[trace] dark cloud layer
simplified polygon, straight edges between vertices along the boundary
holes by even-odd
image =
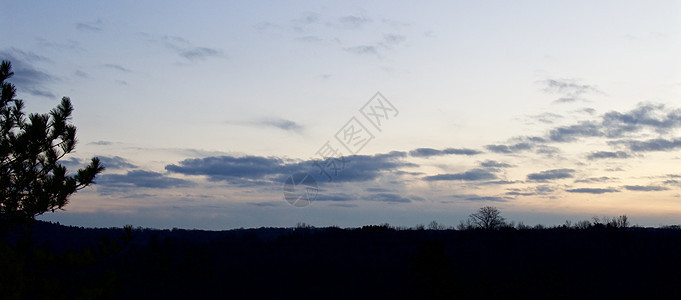
[[[487,160],[480,163],[480,166],[485,168],[496,169],[507,168],[512,167],[512,165],[505,163],[499,162],[492,160]]]
[[[555,191],[555,188],[547,185],[538,185],[538,186],[521,189],[517,188],[508,188],[505,194],[511,196],[531,196],[546,195],[551,193]]]
[[[394,203],[407,203],[411,202],[411,199],[402,196],[398,194],[392,193],[378,193],[367,196],[366,200],[373,201],[381,202]]]
[[[108,156],[99,156],[99,158],[103,166],[104,165],[108,170],[115,169],[124,169],[137,168],[137,166],[131,163],[127,160],[121,157],[117,156],[110,157]]]
[[[627,190],[632,191],[662,191],[669,190],[669,188],[660,186],[656,186],[648,185],[650,186],[632,185],[624,185],[626,186],[622,186]]]
[[[195,185],[194,182],[182,179],[169,177],[161,173],[142,170],[133,170],[123,174],[103,174],[96,179],[98,185],[107,188],[118,188],[122,189],[137,188],[155,188],[159,189],[170,188],[191,187]]]
[[[554,142],[570,142],[575,140],[580,137],[597,137],[603,135],[602,131],[602,127],[590,121],[586,121],[575,125],[553,128],[549,133],[549,139]]]
[[[681,138],[672,139],[656,138],[657,139],[642,140],[644,141],[634,140],[623,140],[611,142],[610,144],[617,145],[624,145],[630,150],[634,152],[668,151],[673,150],[681,147]]]
[[[203,175],[214,181],[233,181],[243,179],[263,179],[275,176],[280,176],[284,174],[291,174],[302,171],[302,167],[300,163],[288,162],[276,157],[245,156],[241,157],[225,156],[212,156],[212,157],[189,159],[184,160],[176,164],[167,165],[165,169],[170,172],[188,175]]]
[[[612,178],[603,176],[601,177],[595,177],[580,179],[575,180],[574,182],[577,183],[597,183],[610,181],[615,179],[616,178]]]
[[[343,202],[357,200],[357,195],[353,194],[338,192],[334,193],[322,193],[318,194],[314,201],[322,201],[339,202]]]
[[[615,158],[629,158],[630,156],[627,152],[621,151],[612,152],[608,151],[600,151],[598,152],[594,152],[589,154],[587,157],[590,160],[602,159]]]
[[[553,170],[548,170],[537,173],[532,173],[527,175],[527,180],[532,181],[540,182],[544,182],[557,179],[572,178],[575,171],[574,169],[551,169]]]
[[[489,145],[485,146],[486,149],[494,153],[501,153],[508,154],[529,150],[533,148],[533,144],[526,142],[520,142],[522,143],[518,143],[511,145]]]
[[[628,132],[636,132],[643,128],[650,128],[661,133],[666,133],[669,129],[681,127],[681,109],[667,110],[663,104],[639,104],[638,107],[626,113],[621,113],[614,111],[605,114],[602,119],[602,124],[605,130],[606,137],[619,137]]]
[[[263,180],[271,182],[283,182],[286,177],[292,174],[300,172],[308,173],[316,177],[318,181],[350,182],[374,180],[385,173],[395,172],[404,167],[414,167],[418,166],[401,160],[406,157],[406,153],[394,151],[386,154],[366,155],[357,155],[342,157],[325,161],[319,160],[296,161],[292,160],[286,160],[274,157],[246,156],[242,157],[226,156],[214,156],[203,158],[187,159],[175,164],[165,166],[166,171],[188,175],[194,175],[207,176],[210,181],[225,181],[233,183],[241,183],[245,180]]]
[[[56,80],[56,77],[49,74],[38,69],[34,64],[41,62],[50,61],[46,58],[38,55],[32,52],[22,50],[15,48],[0,49],[0,60],[10,60],[14,74],[15,75],[8,80],[16,85],[18,91],[23,91],[35,96],[41,96],[51,98],[57,98],[47,87],[47,84]]]
[[[568,189],[565,191],[572,193],[578,193],[597,194],[602,194],[607,193],[620,192],[616,189],[608,188],[576,188],[574,189]]]
[[[574,125],[559,127],[552,129],[549,134],[550,140],[556,142],[569,142],[584,137],[604,137],[612,139],[625,137],[628,134],[639,132],[646,129],[649,129],[659,133],[668,133],[672,128],[681,128],[681,109],[667,109],[664,105],[658,104],[639,104],[637,107],[630,111],[623,113],[612,111],[604,114],[600,120],[588,121],[584,121]]]
[[[661,137],[644,140],[634,139],[635,135],[647,131],[651,131],[661,135],[668,134],[681,127],[681,109],[671,109],[661,104],[640,103],[632,110],[625,112],[610,111],[596,119],[577,122],[576,124],[558,126],[549,129],[544,137],[539,136],[514,138],[516,141],[509,144],[499,144],[487,145],[486,149],[493,153],[510,154],[535,149],[538,154],[546,154],[550,156],[558,152],[557,148],[548,146],[549,143],[563,143],[576,142],[583,138],[605,138],[610,146],[624,146],[631,152],[670,151],[681,148],[681,138]],[[612,158],[624,159],[633,157],[630,153],[623,151],[602,151],[586,154],[589,160]]]
[[[505,202],[512,199],[511,197],[499,196],[488,196],[484,195],[468,194],[465,194],[461,195],[454,195],[450,197],[452,197],[458,199],[469,201],[478,202]]]
[[[454,180],[471,181],[490,180],[497,179],[496,175],[488,170],[484,169],[473,169],[461,173],[445,174],[441,174],[430,176],[424,177],[424,180],[431,181],[449,181]]]
[[[417,148],[409,152],[409,155],[415,157],[422,157],[426,158],[434,156],[453,155],[475,155],[483,153],[477,150],[464,148],[448,148],[441,150],[430,148]]]

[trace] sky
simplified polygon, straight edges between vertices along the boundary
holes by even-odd
[[[88,227],[133,226],[168,228],[228,229],[266,226],[287,227],[302,222],[316,226],[355,227],[370,224],[413,226],[433,221],[452,227],[482,206],[496,206],[509,221],[546,225],[626,214],[635,225],[652,226],[681,223],[681,4],[677,1],[118,1],[0,1],[0,58],[12,61],[15,75],[12,79],[29,112],[46,113],[68,95],[76,109],[72,120],[78,129],[78,146],[62,163],[73,171],[97,155],[107,168],[93,185],[73,195],[64,210],[42,215],[39,219]]]

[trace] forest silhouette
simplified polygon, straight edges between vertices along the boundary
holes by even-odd
[[[17,227],[0,238],[1,293],[4,299],[96,299],[274,298],[333,299],[343,298],[508,299],[590,299],[637,298],[679,299],[681,292],[678,287],[681,277],[681,226],[644,228],[621,223],[622,216],[550,226],[504,223],[497,227],[484,228],[469,220],[449,229],[435,222],[410,228],[395,227],[387,224],[348,228],[329,227],[319,228],[303,223],[291,228],[261,228],[214,231],[176,229],[164,230],[127,226],[120,228],[84,228],[39,221]]]

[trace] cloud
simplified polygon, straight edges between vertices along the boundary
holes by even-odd
[[[303,26],[317,23],[321,20],[319,14],[311,12],[309,12],[304,14],[298,18],[291,20],[291,23],[293,23],[295,29],[301,29],[297,26],[303,25]]]
[[[559,148],[545,145],[538,145],[537,144],[535,153],[543,155],[547,157],[552,157],[562,151]]]
[[[334,204],[329,204],[329,206],[337,207],[350,208],[354,208],[359,206],[356,204],[338,203],[332,203]]]
[[[585,113],[591,115],[595,114],[596,112],[597,111],[593,108],[586,107],[586,108],[579,109],[574,111],[574,112],[581,113]]]
[[[601,129],[602,127],[598,124],[589,121],[585,121],[575,125],[553,128],[549,133],[549,140],[556,142],[570,142],[575,140],[580,137],[596,137],[604,135]]]
[[[354,54],[361,55],[378,55],[378,52],[375,46],[369,45],[358,45],[360,46],[347,47],[343,49],[346,51]]]
[[[488,181],[479,183],[477,184],[486,185],[507,185],[519,183],[516,181],[498,180],[496,181]]]
[[[431,176],[427,176],[422,179],[429,181],[449,181],[454,180],[471,181],[488,180],[497,179],[496,175],[488,170],[482,169],[473,169],[462,173],[446,174],[440,174]]]
[[[606,113],[602,119],[602,124],[608,137],[621,137],[626,133],[639,131],[644,128],[650,128],[660,133],[667,133],[669,129],[681,127],[681,109],[667,110],[663,104],[651,104],[640,104],[634,109],[626,113],[621,113],[614,111]]]
[[[282,118],[276,117],[267,117],[254,121],[226,121],[225,124],[231,124],[243,126],[266,127],[279,129],[292,132],[298,133],[302,133],[306,127],[294,121]]]
[[[381,37],[371,41],[355,42],[352,44],[341,42],[342,38],[336,37],[325,38],[317,33],[326,29],[320,28],[320,24],[324,24],[328,27],[335,29],[355,30],[364,28],[375,21],[362,15],[344,15],[334,19],[322,18],[318,13],[308,12],[292,20],[287,24],[277,24],[269,22],[262,22],[256,25],[256,29],[261,31],[271,29],[277,29],[285,31],[291,30],[299,34],[296,40],[304,42],[336,41],[342,51],[361,56],[374,56],[380,58],[384,51],[389,51],[402,44],[407,40],[406,36],[398,33],[384,33]]]
[[[627,152],[619,151],[615,152],[603,151],[598,151],[600,152],[596,152],[590,153],[587,157],[587,159],[592,160],[598,159],[617,158],[629,158],[630,156]]]
[[[622,186],[627,190],[632,191],[662,191],[669,190],[669,188],[660,186],[654,186],[650,185],[646,186],[636,185],[624,185],[626,186]]]
[[[12,70],[15,75],[8,80],[17,86],[18,91],[23,91],[35,96],[40,96],[55,99],[56,95],[49,91],[45,85],[56,80],[57,78],[36,68],[34,64],[38,62],[45,62],[50,60],[44,57],[38,55],[32,52],[23,51],[16,48],[7,48],[0,51],[0,58],[3,60],[9,60],[12,64]]]
[[[82,78],[90,78],[90,75],[89,74],[85,72],[80,70],[76,70],[74,73],[74,75]]]
[[[220,57],[224,56],[223,51],[220,49],[201,46],[196,46],[186,39],[176,36],[170,36],[166,35],[160,36],[156,36],[148,34],[142,34],[151,42],[160,43],[170,50],[174,51],[177,55],[190,61],[204,60],[208,58]]]
[[[403,167],[416,167],[417,165],[402,161],[407,153],[394,151],[386,154],[345,156],[325,161],[319,160],[308,160],[304,161],[292,160],[286,160],[275,157],[245,156],[241,157],[227,156],[214,156],[203,158],[186,159],[176,164],[170,164],[165,167],[166,171],[188,175],[207,176],[210,181],[223,181],[242,184],[249,181],[255,181],[260,184],[264,183],[281,182],[289,175],[300,172],[304,172],[314,176],[319,183],[331,180],[335,182],[346,182],[369,181],[377,178],[387,172],[396,172]]]
[[[407,156],[406,152],[393,151],[385,154],[365,155],[357,155],[345,157],[349,165],[339,172],[337,176],[333,178],[333,182],[345,182],[368,181],[376,179],[385,173],[390,173],[398,175],[400,168],[411,167],[417,167],[418,165],[401,160]],[[317,168],[312,170],[318,173],[321,169]],[[312,162],[306,162],[309,164]]]
[[[80,43],[74,40],[69,39],[65,42],[61,43],[57,42],[49,41],[43,38],[36,38],[37,43],[38,43],[40,48],[50,48],[58,50],[73,51],[81,51],[84,49],[80,45]]]
[[[615,178],[608,177],[602,176],[604,177],[595,177],[580,179],[575,180],[574,182],[577,183],[598,183],[611,181],[617,179]]]
[[[547,185],[540,185],[535,187],[530,187],[522,189],[516,188],[511,188],[507,189],[509,191],[504,194],[511,196],[529,196],[546,195],[551,193],[555,191],[554,188]]]
[[[77,168],[83,166],[83,162],[81,159],[74,157],[70,157],[63,159],[59,160],[59,163],[66,167],[71,171],[72,171]]]
[[[320,201],[339,202],[343,202],[357,200],[358,196],[355,194],[351,194],[339,192],[335,193],[319,193],[315,199],[314,201]]]
[[[113,169],[118,169],[137,168],[137,166],[131,163],[125,159],[119,156],[107,157],[109,156],[99,156],[99,158],[101,162],[106,168],[110,170]]]
[[[555,189],[547,185],[540,185],[534,188],[538,194],[547,194],[552,192],[556,190]]]
[[[366,200],[371,201],[383,202],[394,203],[407,203],[411,202],[411,199],[403,197],[401,195],[393,193],[376,193],[366,197]]]
[[[512,165],[505,163],[499,162],[492,160],[487,160],[480,163],[481,168],[482,167],[494,169],[505,168],[513,167]]]
[[[607,143],[612,146],[624,145],[630,151],[597,151],[586,155],[589,160],[604,159],[621,159],[633,157],[631,152],[668,151],[681,148],[681,138],[660,137],[647,140],[638,140],[630,138],[633,134],[648,130],[661,134],[668,134],[681,127],[681,109],[672,109],[660,104],[653,104],[639,103],[634,109],[624,112],[611,111],[595,119],[579,121],[575,124],[558,126],[549,129],[544,137],[538,136],[523,136],[511,138],[511,144],[492,144],[484,147],[492,153],[513,154],[531,149],[537,154],[542,154],[550,158],[560,152],[560,149],[549,145],[551,143],[563,143],[574,142],[584,138],[605,138]]]
[[[105,141],[101,140],[100,141],[96,141],[88,143],[88,145],[92,145],[105,146],[112,145],[113,143],[109,141]]]
[[[178,54],[183,57],[190,60],[203,59],[210,57],[217,57],[223,55],[221,50],[205,47],[193,47],[195,48],[183,49],[178,49]]]
[[[402,35],[396,34],[385,34],[383,37],[383,42],[382,40],[381,45],[387,48],[389,48],[397,45],[400,44],[406,40],[406,37]]]
[[[422,157],[427,158],[433,156],[438,156],[454,154],[455,155],[475,155],[483,153],[477,150],[472,149],[460,148],[448,148],[441,150],[430,148],[417,148],[409,152],[409,155],[413,157]]]
[[[260,207],[276,207],[281,206],[284,204],[281,202],[252,202],[247,204]]]
[[[533,148],[533,144],[526,142],[521,142],[508,146],[510,145],[489,145],[485,146],[486,149],[494,153],[502,153],[507,154],[514,153],[522,151],[529,150]]]
[[[295,40],[297,40],[302,42],[315,43],[324,41],[324,39],[318,36],[311,35],[307,35],[307,36],[300,37]]]
[[[572,193],[579,193],[598,194],[611,193],[615,192],[619,192],[618,190],[610,188],[577,188],[575,189],[568,189],[565,191]]]
[[[286,131],[290,131],[298,133],[302,132],[304,128],[303,126],[293,121],[281,118],[268,118],[255,123],[257,125],[272,127],[280,129]]]
[[[567,79],[548,79],[542,82],[544,86],[543,91],[550,94],[558,94],[560,97],[553,102],[556,103],[568,103],[583,100],[583,95],[593,93],[601,93],[595,86],[579,83],[575,80]]]
[[[671,185],[673,185],[681,187],[681,181],[673,179],[669,179],[669,180],[664,181],[664,184]]]
[[[280,176],[284,174],[293,174],[302,170],[301,165],[285,161],[279,158],[271,157],[249,156],[240,157],[226,156],[215,156],[211,157],[188,159],[182,161],[177,164],[172,164],[165,166],[166,171],[188,175],[199,175],[206,176],[213,181],[242,181],[239,179],[265,179],[272,176]]]
[[[375,193],[381,193],[390,192],[391,190],[386,188],[374,187],[368,187],[370,188],[366,188],[365,191]]]
[[[124,67],[120,65],[114,64],[105,64],[104,67],[111,69],[112,69],[124,72],[131,72],[131,70]]]
[[[532,173],[527,175],[527,180],[532,181],[540,182],[544,182],[557,179],[572,178],[575,171],[574,169],[551,169],[553,170],[548,170],[537,173]]]
[[[275,24],[270,24],[270,26],[264,28],[272,27],[279,28],[289,28],[297,32],[303,32],[310,28],[315,26],[321,22],[321,16],[317,13],[311,12],[307,12],[297,18],[291,20],[289,25],[282,26]]]
[[[638,132],[646,129],[650,129],[660,133],[667,133],[672,129],[681,127],[681,109],[667,109],[663,104],[646,104],[640,103],[633,110],[623,113],[612,111],[605,114],[599,120],[583,121],[577,124],[566,126],[557,127],[549,131],[549,139],[554,142],[571,142],[583,137],[595,137],[620,138],[632,133]]]
[[[504,202],[508,200],[509,199],[505,197],[493,196],[477,196],[473,197],[469,197],[465,198],[465,200],[474,201],[489,201],[500,202]]]
[[[640,152],[663,151],[668,151],[676,149],[681,147],[681,138],[673,139],[669,140],[660,138],[643,141],[631,140],[625,140],[615,141],[608,143],[613,145],[622,144],[629,148],[632,152]]]
[[[513,196],[533,196],[537,194],[534,192],[524,192],[520,189],[510,189],[509,191],[505,193],[506,195]]]
[[[98,21],[92,22],[80,22],[75,24],[76,29],[80,31],[95,32],[97,32],[102,31],[102,27],[103,23],[101,19],[96,20]]]
[[[511,197],[495,196],[486,196],[471,194],[469,195],[453,195],[452,197],[454,198],[477,202],[480,201],[503,202],[505,202],[512,199]]]
[[[191,187],[195,185],[193,182],[187,180],[169,177],[161,173],[151,171],[139,170],[133,170],[123,174],[105,174],[98,176],[96,181],[98,185],[107,188],[106,190],[113,189],[147,188],[154,188],[159,189],[172,188]]]
[[[553,124],[555,120],[563,118],[563,116],[554,113],[550,113],[546,112],[548,113],[543,113],[538,115],[530,116],[529,117],[543,123],[549,124]]]

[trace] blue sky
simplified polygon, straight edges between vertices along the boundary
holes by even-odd
[[[63,95],[73,100],[79,145],[64,164],[75,169],[96,154],[108,168],[91,187],[73,196],[65,211],[47,214],[40,218],[85,226],[133,226],[220,229],[241,227],[290,226],[302,221],[319,226],[357,226],[381,223],[409,226],[434,221],[453,226],[480,206],[497,205],[509,220],[548,224],[606,215],[628,214],[634,223],[653,226],[678,223],[681,217],[681,3],[677,1],[460,1],[438,2],[218,1],[184,2],[178,1],[64,2],[1,1],[0,14],[3,42],[0,57],[11,60],[16,74],[13,80],[29,112],[48,112]],[[284,199],[282,186],[288,175],[298,172],[309,173],[318,182],[318,195],[310,205],[295,208]],[[360,150],[349,152],[336,138],[353,118],[374,136]],[[313,165],[327,142],[349,161],[330,180]],[[394,108],[378,128],[361,111],[379,92]]]

